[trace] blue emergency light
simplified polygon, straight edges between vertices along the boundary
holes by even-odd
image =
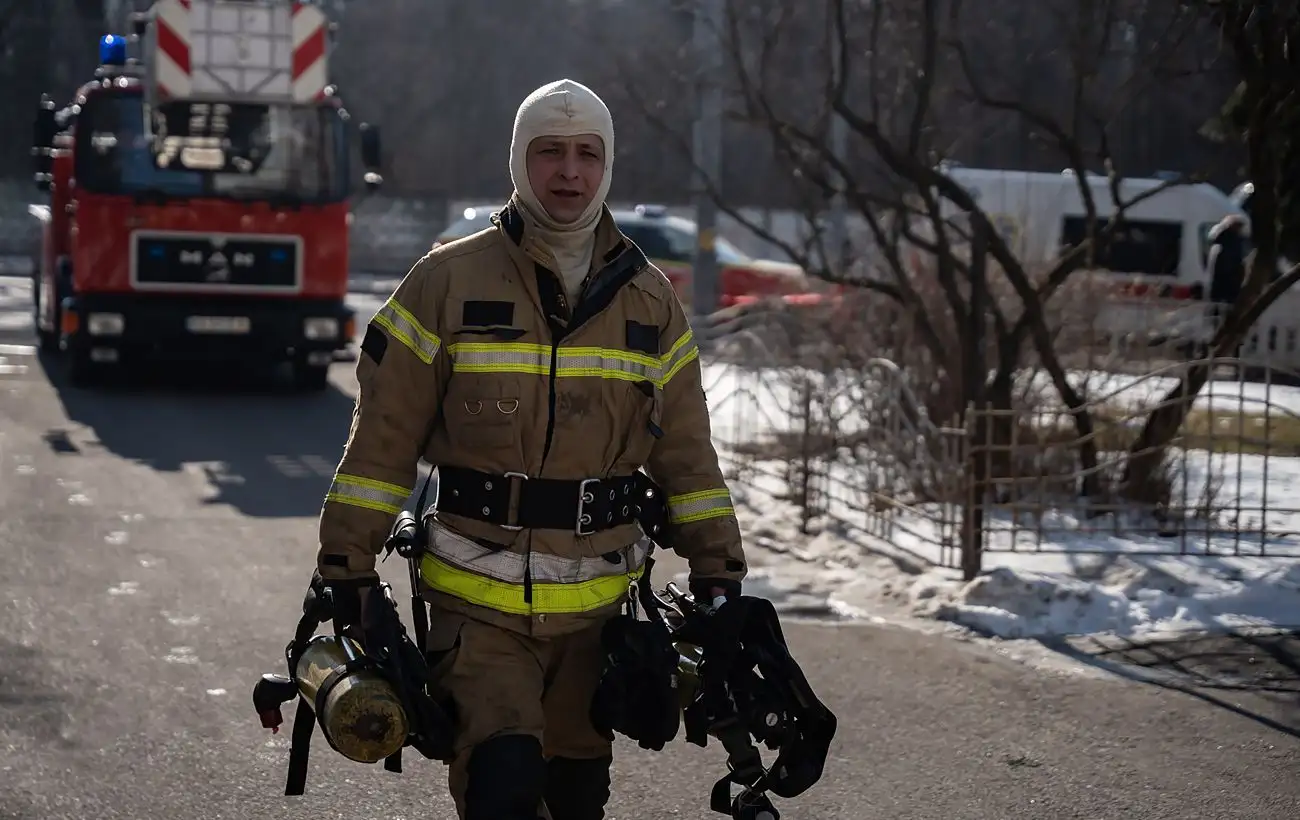
[[[127,41],[125,37],[119,35],[109,34],[103,36],[99,42],[100,65],[122,66],[126,64],[127,58]]]

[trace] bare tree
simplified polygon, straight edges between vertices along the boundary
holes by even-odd
[[[985,380],[990,362],[973,356],[963,369],[965,399],[1007,404],[1025,346],[1030,344],[1075,418],[1083,443],[1083,466],[1095,465],[1090,422],[1082,396],[1069,382],[1054,349],[1044,307],[1121,223],[1123,211],[1162,188],[1123,198],[1123,178],[1110,149],[1110,132],[1127,105],[1170,76],[1166,69],[1189,33],[1192,16],[1175,5],[1114,0],[1049,0],[991,5],[950,0],[819,0],[729,3],[722,33],[733,100],[732,120],[763,131],[791,174],[793,187],[820,211],[838,190],[874,239],[872,264],[845,271],[812,264],[818,276],[868,289],[898,303],[917,323],[920,337],[938,360],[953,362],[953,340],[970,341],[967,329],[993,326],[992,379]],[[1054,150],[1060,165],[1073,170],[1093,229],[1089,239],[1042,266],[1020,256],[973,194],[945,171],[944,160],[981,141],[997,138],[1017,125],[1034,141]],[[722,191],[714,190],[723,210],[806,265],[825,258],[824,231],[814,231],[802,248],[774,236],[730,204]],[[905,254],[916,247],[931,255],[952,327],[925,304]],[[1114,217],[1101,220],[1088,175],[1100,169],[1108,176]],[[640,108],[663,132],[688,147],[675,124],[657,117],[655,101],[643,98]],[[829,129],[837,116],[851,135],[846,152],[835,152]],[[1017,296],[1013,303],[987,299],[1000,282]],[[1026,88],[1027,73],[1050,79]]]
[[[1164,453],[1184,423],[1196,397],[1211,376],[1213,359],[1232,355],[1264,312],[1300,279],[1300,265],[1278,274],[1284,198],[1295,196],[1297,190],[1291,156],[1296,118],[1300,111],[1295,92],[1300,86],[1300,10],[1295,2],[1259,3],[1243,0],[1192,0],[1186,6],[1211,20],[1220,30],[1223,44],[1236,64],[1242,79],[1224,123],[1233,136],[1245,143],[1247,175],[1253,183],[1251,234],[1254,249],[1240,293],[1210,341],[1208,357],[1188,369],[1148,419],[1131,448],[1124,480],[1128,497],[1154,504],[1148,493]]]

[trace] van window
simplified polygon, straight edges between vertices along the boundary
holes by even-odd
[[[1118,227],[1111,240],[1093,254],[1093,266],[1118,273],[1172,276],[1178,276],[1182,248],[1183,226],[1177,222],[1125,219]],[[1087,217],[1064,217],[1062,228],[1062,251],[1066,250],[1086,240],[1088,235]]]

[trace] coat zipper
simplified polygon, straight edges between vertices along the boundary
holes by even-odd
[[[558,363],[558,339],[555,333],[555,329],[551,327],[552,337],[552,343],[549,374],[550,378],[548,393],[548,416],[542,461],[538,473],[539,477],[543,474],[553,439],[555,422],[555,410],[557,401],[556,382]],[[526,604],[532,604],[531,551],[531,532],[529,538],[529,544],[525,558],[524,593],[524,600]]]
[[[578,327],[575,323],[563,329],[552,322],[550,316],[545,316],[552,339],[549,374],[550,378],[548,393],[548,414],[542,461],[538,473],[539,478],[543,474],[552,444],[554,435],[557,394],[556,387],[558,364],[558,347],[563,338]],[[531,532],[525,558],[524,591],[524,600],[527,605],[532,603],[531,550]],[[571,322],[578,317],[576,304],[569,311]],[[548,270],[556,285],[562,288],[559,277]],[[597,272],[596,276],[590,276],[588,282],[596,279],[601,273]],[[583,295],[585,295],[587,281],[583,283]],[[584,317],[584,323],[588,320],[594,317]]]

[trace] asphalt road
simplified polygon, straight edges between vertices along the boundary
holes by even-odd
[[[30,351],[21,292],[0,284],[0,401],[0,786],[0,818],[452,818],[442,766],[409,756],[402,776],[347,762],[317,738],[305,798],[282,797],[288,738],[261,730],[248,697],[259,674],[278,669],[314,559],[314,520],[347,429],[353,390],[349,364],[337,365],[329,393],[304,396],[253,383],[179,384],[147,380],[115,391],[87,392],[68,388]],[[780,803],[786,820],[1097,818],[1227,818],[1292,820],[1300,814],[1300,746],[1293,716],[1262,720],[1254,693],[1234,690],[1223,704],[1153,685],[1105,676],[1044,673],[978,644],[886,626],[789,623],[787,633],[814,686],[842,720],[825,777],[808,795]],[[706,818],[708,789],[725,768],[719,747],[696,748],[680,741],[658,755],[622,746],[616,762],[614,818]],[[400,587],[402,568],[391,561],[383,568]]]

